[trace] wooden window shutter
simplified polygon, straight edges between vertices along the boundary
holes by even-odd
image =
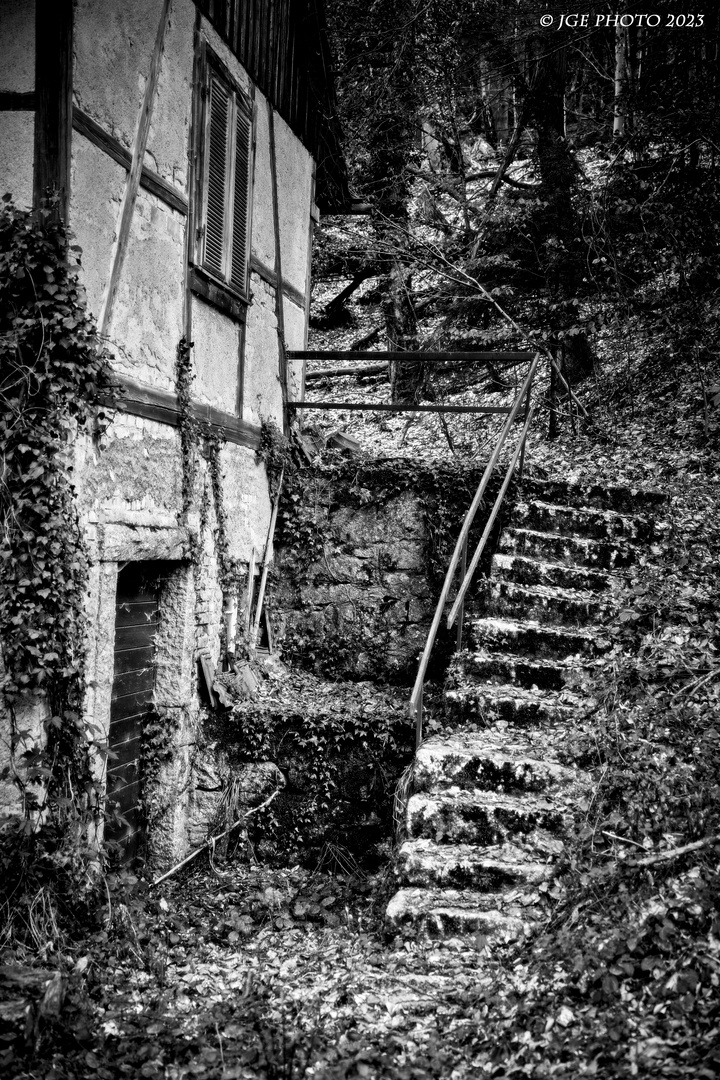
[[[229,156],[229,130],[230,94],[220,81],[211,76],[208,97],[209,115],[207,129],[207,166],[204,244],[202,264],[209,270],[221,277],[225,277],[225,263],[227,216],[227,188]]]
[[[247,293],[250,246],[251,192],[253,141],[253,107],[250,99],[215,57],[205,58],[202,172],[198,178],[200,227],[197,234],[195,256],[198,265],[212,277],[215,283],[245,297]]]
[[[250,172],[252,130],[250,117],[240,102],[236,102],[235,147],[232,234],[232,245],[230,269],[230,282],[244,292],[246,287],[249,235],[248,237]]]

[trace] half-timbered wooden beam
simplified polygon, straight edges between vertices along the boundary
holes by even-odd
[[[73,8],[73,0],[35,0],[35,122],[33,186],[33,203],[37,207],[49,191],[59,196],[55,214],[67,222],[70,194],[70,179],[72,123]]]
[[[146,386],[128,377],[115,375],[122,392],[118,400],[113,402],[113,409],[175,427],[180,425],[180,411],[177,396],[169,392]],[[191,410],[195,418],[231,443],[256,449],[260,446],[261,427],[240,419],[236,416],[200,402],[191,402]]]

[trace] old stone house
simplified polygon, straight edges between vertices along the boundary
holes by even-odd
[[[49,188],[59,194],[61,211],[82,250],[80,271],[90,307],[106,340],[124,393],[104,432],[79,431],[74,448],[77,504],[89,556],[86,719],[106,738],[113,753],[107,766],[98,758],[98,776],[128,821],[123,838],[131,852],[143,825],[138,813],[140,736],[144,716],[151,705],[165,717],[174,740],[154,847],[156,863],[167,863],[186,854],[195,796],[193,765],[201,697],[201,659],[217,665],[225,623],[222,612],[242,603],[243,571],[265,547],[271,510],[266,470],[256,456],[264,419],[283,425],[286,402],[303,394],[303,368],[286,361],[286,349],[303,349],[306,344],[312,233],[319,207],[340,209],[347,192],[335,125],[328,50],[319,0],[4,0],[0,8],[0,187],[20,206],[35,206]],[[190,498],[185,498],[177,367],[182,341],[193,343],[184,368],[192,390],[184,411],[220,439],[214,477],[212,457],[198,453]],[[44,706],[37,702],[31,719],[39,725]],[[229,578],[223,559],[241,571]],[[6,785],[3,802],[12,803],[12,787]]]

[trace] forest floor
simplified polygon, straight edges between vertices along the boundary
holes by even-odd
[[[123,1077],[315,1080],[469,1080],[474,1077],[714,1077],[720,1068],[720,631],[717,597],[720,584],[720,473],[716,414],[709,415],[696,386],[677,387],[672,371],[619,401],[619,376],[587,388],[586,399],[595,403],[593,428],[579,435],[568,430],[552,443],[534,439],[529,462],[541,474],[663,488],[668,496],[669,537],[630,573],[619,622],[602,629],[613,645],[594,688],[600,707],[575,738],[578,760],[596,773],[594,798],[579,810],[562,869],[565,889],[543,932],[532,941],[491,952],[484,941],[389,939],[381,917],[393,885],[388,869],[366,876],[339,851],[321,870],[259,866],[236,854],[220,867],[203,859],[155,889],[127,877],[113,879],[94,930],[50,945],[41,961],[68,976],[68,1002],[58,1023],[47,1028],[36,1054],[9,1062],[8,1076],[49,1080]]]

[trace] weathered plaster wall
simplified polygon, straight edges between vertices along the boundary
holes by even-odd
[[[78,440],[75,472],[80,513],[105,511],[110,509],[157,511],[165,518],[175,519],[181,508],[181,489],[182,477],[179,435],[175,428],[119,412],[97,445],[86,438]]]
[[[174,390],[176,347],[183,333],[183,289],[185,219],[150,193],[140,190],[137,197],[130,236],[109,330],[116,347],[116,369],[151,386],[170,391]]]
[[[304,295],[306,288],[307,266],[313,163],[311,156],[281,117],[275,115],[276,159],[277,163],[282,269],[284,278]]]
[[[196,10],[191,0],[173,0],[171,8],[162,61],[144,163],[187,194],[188,184],[188,154],[190,121],[192,110],[192,81],[194,50],[193,36]]]
[[[241,325],[211,307],[199,298],[192,297],[192,317],[194,349],[193,353],[196,375],[192,393],[199,400],[231,413],[236,412],[238,393],[238,374],[240,361]]]
[[[182,333],[185,250],[185,217],[141,188],[137,196],[128,244],[109,331],[114,345],[117,370],[161,390],[173,389],[175,350]],[[76,7],[74,90],[76,103],[131,151],[136,134],[145,84],[148,77],[163,0],[132,0],[119,6],[96,0],[80,0]],[[110,272],[127,172],[76,132],[73,139],[71,225],[83,250],[84,277],[92,312],[100,312]],[[153,110],[146,164],[186,194],[187,186],[188,138],[192,97],[194,5],[188,0],[176,0],[172,7]]]
[[[35,22],[35,0],[2,0],[0,7],[0,40],[2,51],[2,62],[0,66],[0,91],[26,93],[34,90]]]
[[[162,0],[126,0],[122,4],[108,3],[104,0],[77,0],[75,7],[74,37],[75,59],[73,86],[76,103],[123,144],[128,150],[132,147],[145,84],[148,75],[162,7]]]
[[[270,520],[271,506],[264,466],[256,463],[254,451],[243,447],[227,444],[221,452],[221,465],[224,476],[224,498],[225,508],[232,525],[228,535],[231,556],[246,561],[253,546],[260,554],[264,548]]]
[[[33,164],[34,112],[0,112],[0,146],[2,150],[0,157],[0,195],[10,192],[17,206],[29,208],[32,204],[33,192]]]
[[[275,241],[272,196],[272,184],[269,143],[269,128],[267,100],[258,90],[255,97],[256,102],[255,117],[255,147],[252,228],[252,252],[258,258],[271,270],[275,271]]]
[[[72,143],[70,222],[77,243],[81,248],[82,280],[86,289],[89,308],[95,317],[99,317],[110,266],[110,261],[116,226],[127,175],[126,171],[112,159],[82,136],[74,132]]]
[[[283,308],[285,328],[285,338],[288,349],[293,350],[303,350],[307,346],[305,309],[300,307],[285,295]],[[288,380],[290,397],[297,399],[301,398],[302,385],[303,361],[288,361]]]
[[[248,310],[246,327],[243,402],[243,418],[256,423],[269,417],[281,423],[282,411],[282,391],[279,376],[279,349],[277,333],[276,300],[275,289],[253,272],[251,279],[253,302]]]
[[[4,0],[0,5],[0,92],[28,93],[34,89],[34,0]],[[34,113],[29,111],[0,111],[0,195],[10,192],[17,206],[28,207],[32,204]]]
[[[248,74],[209,22],[202,16],[200,23],[201,35],[206,38],[211,47],[239,84],[247,93],[252,94],[254,90]]]
[[[310,240],[310,215],[313,163],[310,156],[282,118],[274,114],[275,157],[277,172],[277,204],[279,208],[283,280],[293,285],[304,295],[308,285],[308,267]],[[247,419],[261,415],[275,417],[283,399],[275,400],[275,413],[263,412],[258,403],[268,386],[268,372],[261,372],[260,355],[271,349],[277,350],[276,335],[271,334],[275,319],[275,288],[253,274],[253,295],[264,313],[260,319],[254,310],[249,311],[245,352],[245,386],[244,399]],[[270,136],[267,99],[258,92],[256,96],[256,127],[255,174],[253,200],[253,254],[270,270],[275,271],[275,235],[272,200],[272,176],[270,164]],[[285,340],[289,349],[304,349],[307,344],[307,322],[304,309],[284,295]],[[299,397],[301,389],[302,364],[290,365],[288,383],[290,397]]]

